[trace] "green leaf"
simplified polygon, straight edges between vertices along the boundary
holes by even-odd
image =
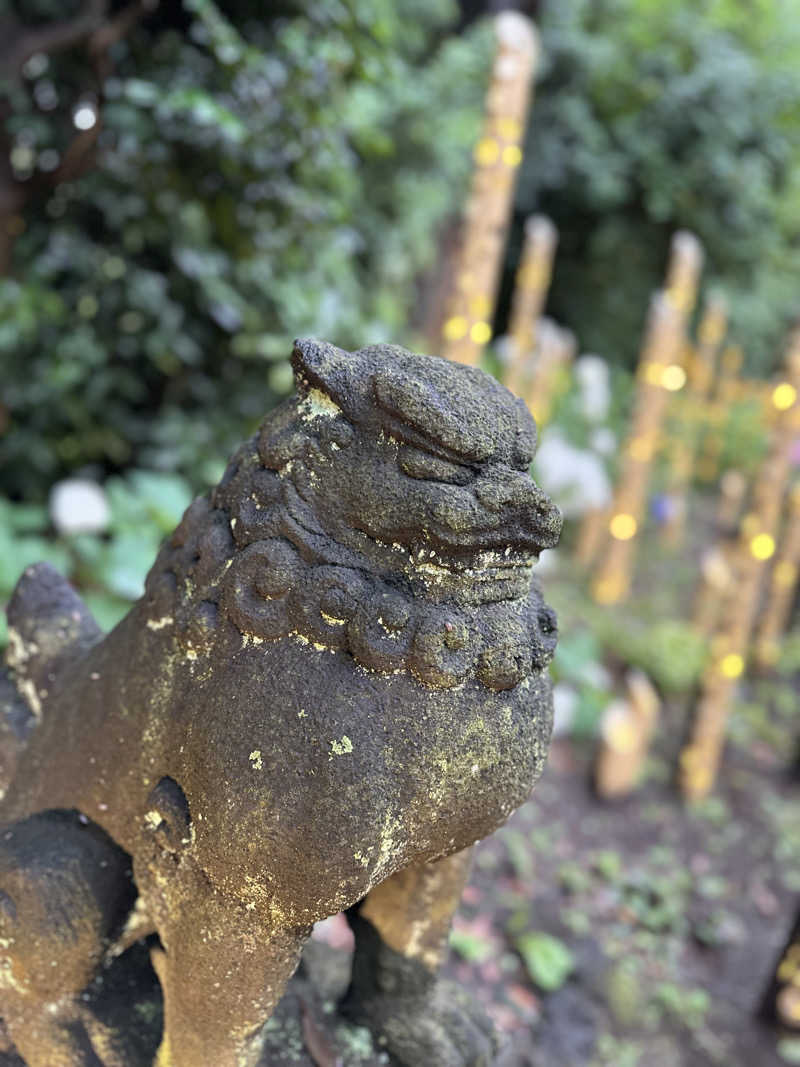
[[[516,947],[522,957],[531,978],[543,991],[550,992],[560,989],[574,969],[575,964],[572,952],[562,941],[544,932],[527,932],[517,938]]]
[[[492,956],[492,944],[487,940],[470,931],[454,927],[451,931],[449,939],[449,944],[462,958],[471,963],[483,963]]]
[[[796,1038],[784,1038],[778,1042],[776,1051],[781,1059],[788,1064],[795,1066],[800,1064],[800,1037]]]

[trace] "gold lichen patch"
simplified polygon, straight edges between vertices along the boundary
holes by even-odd
[[[331,759],[333,755],[339,756],[352,753],[353,749],[353,745],[351,740],[347,735],[343,735],[341,740],[335,740],[331,741]]]
[[[326,393],[316,388],[311,388],[307,396],[301,403],[299,408],[302,418],[309,419],[316,417],[332,418],[341,414],[341,409]]]
[[[261,770],[263,766],[262,754],[260,748],[252,751],[248,757],[253,770]]]

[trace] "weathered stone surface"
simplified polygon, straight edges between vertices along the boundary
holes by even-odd
[[[162,1067],[236,1067],[283,1060],[273,1044],[279,1014],[268,1026],[315,920],[346,909],[357,936],[352,981],[342,1009],[351,1021],[369,1026],[396,1063],[463,1067],[492,1061],[492,1031],[478,1010],[442,990],[435,975],[475,841],[493,831],[528,795],[544,763],[552,716],[547,665],[555,645],[555,620],[531,578],[535,557],[558,540],[561,517],[528,475],[536,431],[524,404],[481,371],[381,345],[348,353],[322,342],[302,341],[293,350],[297,394],[265,419],[259,434],[237,452],[218,488],[192,505],[152,566],[144,597],[106,638],[66,583],[44,565],[26,570],[9,605],[10,672],[0,693],[9,716],[0,744],[9,779],[0,812],[6,834],[0,853],[0,1010],[13,1043],[30,1067],[146,1064],[162,1019],[152,974],[140,966],[146,948],[163,992],[163,1033],[157,1061]],[[103,1007],[102,983],[127,982],[143,991]]]

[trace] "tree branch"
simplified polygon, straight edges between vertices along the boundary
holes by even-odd
[[[51,23],[36,29],[27,28],[19,24],[5,46],[0,48],[0,73],[5,77],[17,77],[24,63],[33,55],[40,52],[49,53],[66,50],[91,36],[102,24],[107,12],[108,0],[88,0],[83,11],[72,19]]]
[[[115,16],[96,29],[89,39],[88,50],[98,69],[98,75],[101,81],[110,74],[111,65],[107,54],[111,47],[126,36],[136,23],[142,18],[156,10],[161,0],[136,0]]]

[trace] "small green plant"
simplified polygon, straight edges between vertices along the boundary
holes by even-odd
[[[685,693],[697,682],[705,664],[707,655],[706,641],[692,630],[685,620],[667,618],[646,624],[639,620],[622,623],[618,617],[605,619],[600,636],[604,643],[627,664],[641,669],[666,693]]]
[[[450,931],[449,941],[450,947],[460,956],[469,963],[478,964],[484,962],[492,956],[492,946],[490,941],[471,930],[460,927],[455,927]]]
[[[778,1042],[776,1051],[779,1057],[786,1063],[795,1067],[800,1064],[800,1037],[796,1038],[786,1038]]]
[[[523,881],[529,881],[534,875],[534,859],[533,848],[527,837],[520,831],[512,827],[506,827],[501,830],[500,835],[507,852],[508,857],[517,877]]]
[[[619,853],[611,850],[602,850],[594,855],[592,859],[592,866],[604,880],[611,883],[615,883],[618,881],[623,868],[623,863],[622,858]]]
[[[516,947],[524,962],[529,975],[539,988],[546,992],[552,992],[562,987],[574,969],[575,964],[573,955],[569,948],[556,937],[540,931],[530,931],[518,936],[516,940]]]
[[[655,988],[653,1000],[657,1007],[677,1022],[681,1023],[691,1030],[700,1029],[704,1024],[711,1002],[709,994],[705,990],[698,988],[685,989],[673,983],[662,983]]]

